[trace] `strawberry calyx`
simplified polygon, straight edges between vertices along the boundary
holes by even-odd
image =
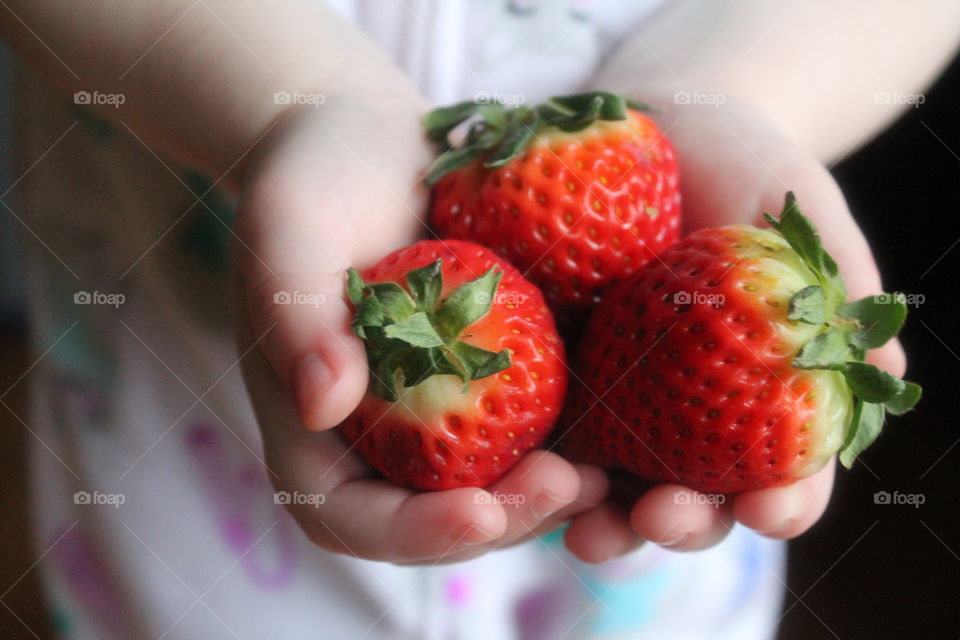
[[[626,120],[628,108],[640,111],[651,111],[648,105],[605,91],[597,91],[587,93],[552,97],[542,104],[532,107],[524,105],[509,107],[499,102],[483,103],[469,101],[431,110],[422,121],[429,138],[439,146],[441,153],[425,176],[426,185],[431,186],[448,173],[468,164],[479,157],[485,156],[484,167],[491,168],[502,167],[522,152],[542,127],[552,126],[566,132],[580,131],[599,120],[608,121]],[[448,140],[453,129],[470,122],[463,143],[456,147]]]
[[[405,274],[406,289],[394,282],[366,283],[355,269],[348,269],[347,295],[354,306],[354,315],[351,326],[353,333],[364,341],[370,374],[370,392],[379,397],[392,402],[398,401],[399,389],[416,386],[433,375],[456,375],[463,381],[465,392],[470,382],[500,372],[510,366],[510,353],[505,349],[495,353],[460,340],[465,331],[489,312],[503,273],[496,265],[474,280],[462,284],[441,301],[440,295],[443,288],[442,259]]]
[[[790,300],[787,317],[789,321],[821,326],[821,330],[796,353],[792,365],[799,369],[840,371],[854,398],[853,414],[839,452],[840,462],[849,468],[857,456],[874,442],[881,431],[887,412],[897,415],[907,412],[919,401],[922,391],[919,385],[906,381],[864,361],[868,351],[881,346],[897,335],[906,318],[907,309],[903,295],[881,294],[847,302],[845,288],[835,261],[823,248],[818,233],[810,220],[802,214],[793,193],[788,191],[779,219],[765,213],[764,218],[786,241],[818,282],[796,292]]]

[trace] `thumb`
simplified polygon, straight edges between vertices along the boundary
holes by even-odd
[[[242,200],[236,223],[237,231],[234,254],[239,278],[241,312],[246,312],[259,347],[283,386],[288,390],[303,425],[310,430],[330,429],[344,420],[359,403],[367,387],[368,376],[364,345],[350,331],[352,311],[346,297],[346,270],[353,258],[352,231],[345,216],[321,215],[332,197],[313,181],[295,178],[296,172],[282,168],[256,182]]]
[[[367,366],[363,345],[350,331],[351,310],[344,298],[344,273],[320,269],[310,274],[293,272],[272,272],[254,268],[251,274],[243,274],[241,285],[243,300],[261,349],[280,381],[290,392],[302,424],[310,430],[322,430],[334,427],[345,419],[357,405],[365,392],[368,380]]]

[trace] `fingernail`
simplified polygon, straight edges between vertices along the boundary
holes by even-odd
[[[689,536],[689,533],[684,533],[674,538],[668,539],[664,541],[658,541],[657,544],[662,547],[674,547],[679,545],[687,540]]]
[[[308,429],[312,428],[313,416],[316,406],[324,390],[334,381],[332,372],[324,360],[318,354],[308,354],[299,360],[294,368],[292,376],[292,385],[296,407],[302,423]]]
[[[781,534],[791,527],[800,516],[806,512],[808,502],[807,494],[802,485],[798,483],[785,488],[781,493],[777,505],[780,510],[780,516],[774,519],[776,524],[761,531],[757,531],[763,535],[772,536]]]
[[[536,518],[541,520],[548,517],[560,509],[568,505],[572,501],[562,497],[546,489],[535,498],[531,507],[531,512]]]
[[[757,531],[762,535],[769,536],[775,536],[783,533],[794,524],[796,517],[794,516],[789,516],[778,521],[777,525],[761,531]]]
[[[489,542],[498,537],[473,524],[460,529],[459,534],[454,537],[454,544],[462,546],[471,546]]]

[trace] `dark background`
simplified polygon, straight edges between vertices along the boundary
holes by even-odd
[[[834,168],[835,175],[873,246],[888,289],[925,296],[925,302],[912,311],[902,337],[911,361],[908,377],[924,385],[926,396],[916,412],[895,420],[851,472],[840,472],[832,503],[820,523],[791,545],[789,588],[781,631],[782,640],[832,638],[957,639],[960,634],[960,479],[960,434],[956,416],[960,375],[960,216],[960,62],[956,61],[926,94],[924,104],[907,112],[891,129]],[[46,638],[47,625],[38,593],[35,570],[27,572],[37,558],[26,542],[23,448],[30,434],[0,404],[0,586],[0,638],[12,640],[35,638],[25,624]],[[0,389],[6,390],[29,365],[22,332],[15,324],[0,328]],[[926,502],[921,506],[874,504],[876,491],[922,494]],[[23,383],[3,399],[18,414],[23,414]]]
[[[833,498],[825,518],[791,546],[789,589],[781,635],[782,640],[833,638],[889,638],[958,639],[960,633],[960,449],[957,411],[960,391],[960,141],[960,57],[926,94],[924,104],[905,113],[893,127],[834,168],[834,173],[875,252],[887,290],[923,295],[926,301],[911,311],[901,337],[910,358],[908,377],[924,386],[924,398],[915,412],[893,420],[852,471],[840,472]],[[874,504],[874,492],[922,493],[926,502],[920,506]]]

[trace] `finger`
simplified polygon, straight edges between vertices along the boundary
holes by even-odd
[[[529,453],[505,475],[487,489],[503,507],[507,515],[508,524],[502,540],[509,541],[527,535],[558,511],[572,504],[581,492],[580,475],[574,466],[556,454],[542,450],[536,450]]]
[[[507,519],[503,508],[484,499],[484,489],[465,488],[436,492],[414,493],[378,479],[352,481],[337,487],[321,510],[316,521],[306,523],[307,534],[314,532],[322,543],[336,546],[343,541],[350,540],[343,551],[369,559],[393,562],[442,558],[455,554],[469,546],[488,543],[502,536],[506,529]],[[362,503],[364,509],[356,509]]]
[[[625,554],[638,548],[643,544],[644,540],[631,526],[627,516],[621,508],[610,502],[606,502],[573,518],[564,535],[564,542],[568,550],[581,561],[589,563],[600,563]]]
[[[634,530],[641,536],[670,550],[685,551],[705,549],[721,541],[727,534],[733,523],[733,517],[725,496],[702,494],[682,486],[669,484],[653,487],[637,501],[630,514],[630,522]]]
[[[835,475],[835,459],[831,459],[825,467],[817,473],[787,486],[743,492],[734,497],[733,509],[736,520],[768,537],[779,539],[787,539],[795,537],[805,532],[822,516],[829,502]]]
[[[867,358],[868,362],[899,377],[903,377],[906,372],[907,364],[906,354],[901,343],[898,339],[894,339],[882,347],[869,352]]]
[[[609,481],[605,472],[601,469],[592,465],[580,464],[573,465],[580,477],[580,491],[576,499],[567,506],[560,509],[526,534],[505,543],[501,540],[495,541],[496,548],[507,548],[521,544],[535,537],[542,537],[561,527],[580,514],[591,510],[601,504],[607,497],[609,490]]]
[[[266,177],[267,186],[256,188],[247,196],[238,221],[238,234],[248,240],[249,251],[238,249],[241,300],[263,353],[287,394],[291,394],[302,425],[315,430],[333,427],[340,422],[356,407],[366,388],[367,374],[363,344],[350,331],[351,312],[345,296],[345,273],[351,258],[348,247],[334,245],[333,238],[344,231],[320,214],[312,194],[295,183],[282,190],[277,181]],[[302,213],[312,208],[312,217]]]
[[[370,169],[353,155],[332,152],[331,145],[339,144],[326,128],[302,121],[281,124],[273,135],[275,149],[255,166],[255,178],[243,198],[236,226],[237,270],[241,278],[242,300],[257,336],[263,336],[260,347],[284,387],[292,394],[302,423],[310,429],[327,429],[339,423],[357,406],[368,384],[363,344],[350,332],[351,310],[345,295],[345,272],[349,266],[366,267],[393,249],[412,239],[417,226],[412,213],[381,182],[369,178]],[[361,193],[363,210],[356,210]]]
[[[506,527],[506,513],[482,489],[471,489],[417,494],[375,477],[372,471],[336,431],[311,432],[300,428],[296,414],[261,352],[249,348],[254,339],[248,323],[241,318],[238,323],[238,343],[245,354],[241,361],[252,403],[262,432],[266,465],[277,490],[318,498],[310,501],[289,501],[287,507],[308,538],[324,549],[366,559],[399,562],[453,556],[471,544],[482,544],[502,535]]]
[[[606,473],[598,467],[591,465],[577,463],[572,465],[579,476],[580,490],[575,500],[567,506],[557,511],[550,517],[546,519],[540,528],[533,530],[536,535],[543,535],[575,516],[599,505],[605,500],[609,492],[610,484]]]

